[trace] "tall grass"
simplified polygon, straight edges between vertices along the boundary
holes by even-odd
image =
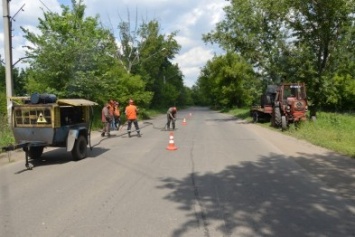
[[[355,115],[351,114],[339,114],[333,113],[317,112],[317,121],[308,121],[301,124],[298,129],[294,126],[290,126],[290,129],[286,133],[298,138],[306,140],[312,143],[338,152],[355,158]]]
[[[7,116],[1,115],[0,116],[0,148],[14,143],[14,138],[9,124],[8,123]],[[1,153],[1,148],[0,151]]]

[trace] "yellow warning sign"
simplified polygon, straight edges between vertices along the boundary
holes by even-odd
[[[38,119],[37,118],[37,123],[47,123],[46,119],[44,118],[42,113],[40,113]]]

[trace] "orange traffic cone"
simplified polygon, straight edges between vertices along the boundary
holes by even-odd
[[[174,139],[173,132],[171,132],[169,136],[169,143],[167,147],[165,148],[168,150],[177,150],[177,148],[174,143]]]
[[[184,117],[182,124],[183,125],[187,125],[186,119]]]

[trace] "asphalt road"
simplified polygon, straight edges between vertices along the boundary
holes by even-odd
[[[64,149],[46,149],[42,160],[33,162],[34,170],[26,170],[24,159],[0,166],[0,236],[7,237],[37,236],[46,237],[88,236],[157,237],[203,237],[228,236],[245,237],[268,236],[293,237],[311,236],[318,237],[327,236],[332,237],[355,236],[355,162],[351,159],[256,125],[246,123],[233,117],[203,108],[194,107],[183,111],[178,111],[177,130],[173,132],[175,151],[167,150],[170,132],[162,130],[166,121],[165,115],[140,123],[143,134],[141,138],[134,136],[129,139],[124,130],[113,132],[112,138],[101,138],[99,132],[93,133],[92,141],[93,149],[85,160],[74,162]],[[11,159],[15,160],[25,155],[21,152],[11,152]],[[184,117],[187,125],[181,125]],[[3,154],[2,160],[7,159]]]

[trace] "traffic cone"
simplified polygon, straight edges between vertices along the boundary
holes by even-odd
[[[187,125],[186,119],[184,117],[182,124],[183,125]]]
[[[168,150],[177,150],[177,147],[175,146],[173,132],[171,132],[169,136],[169,143],[167,147],[165,148]]]
[[[190,118],[192,115],[192,113],[189,113]]]

